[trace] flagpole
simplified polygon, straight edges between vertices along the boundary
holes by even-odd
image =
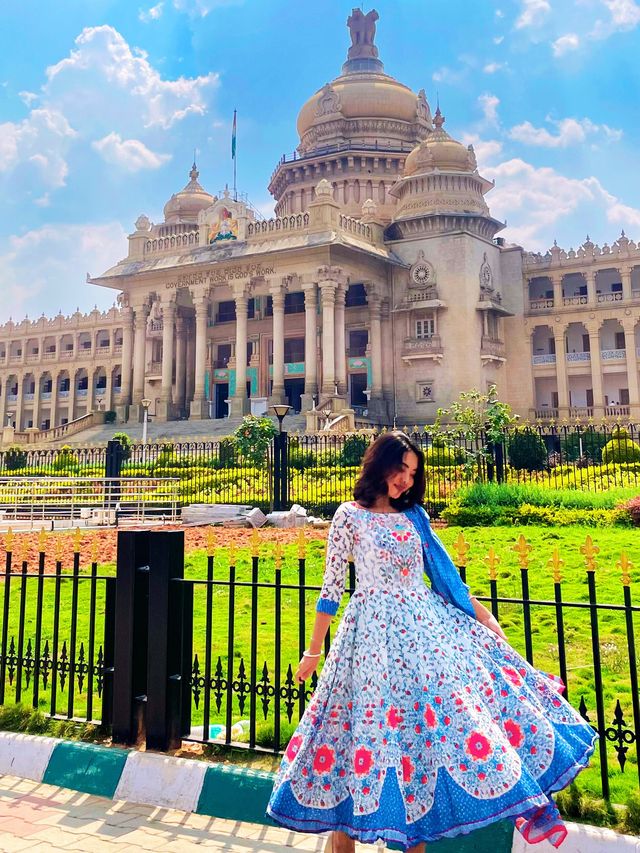
[[[232,148],[233,170],[233,185],[234,201],[237,201],[237,183],[236,178],[237,168],[236,145],[237,112],[234,108],[233,128],[232,133]]]

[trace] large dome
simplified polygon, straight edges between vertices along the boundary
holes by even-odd
[[[199,212],[207,208],[216,200],[214,196],[204,190],[197,180],[199,174],[195,161],[189,174],[190,180],[184,189],[172,195],[164,208],[165,224],[192,223],[197,222]]]

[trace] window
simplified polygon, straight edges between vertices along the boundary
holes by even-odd
[[[627,388],[620,388],[618,394],[619,392],[619,401],[620,405],[627,406],[630,404],[629,389]]]
[[[416,320],[416,339],[427,339],[432,337],[435,333],[435,319],[432,315],[428,317]]]
[[[85,340],[81,342],[81,347],[86,350],[91,348],[91,341],[89,340]]]
[[[264,312],[264,317],[273,316],[273,304],[272,295],[267,296]]]
[[[108,347],[109,345],[109,339],[101,339],[99,342],[99,347],[101,348]]]
[[[235,300],[230,300],[218,303],[218,311],[216,317],[216,322],[220,323],[227,322],[232,322],[236,320]]]
[[[611,286],[611,292],[614,293],[618,292],[622,292],[622,283],[620,282],[613,282]]]
[[[99,376],[96,382],[96,390],[105,390],[107,386],[107,381],[106,376]]]
[[[582,337],[582,347],[583,347],[582,351],[585,352],[590,352],[590,339],[589,334],[583,334]]]
[[[253,319],[255,316],[255,312],[256,306],[254,298],[249,298],[247,305],[247,315],[248,319]]]
[[[89,377],[86,376],[79,378],[77,382],[77,389],[80,390],[84,390],[88,389],[88,378]]]
[[[284,363],[290,363],[303,362],[305,353],[304,338],[289,338],[284,340]]]
[[[352,357],[364,357],[366,354],[366,349],[368,345],[368,330],[353,330],[349,332],[349,344],[348,355]]]
[[[366,289],[362,283],[357,283],[349,285],[346,295],[345,305],[347,308],[363,306],[367,305]]]
[[[50,393],[52,390],[52,379],[46,379],[43,384],[42,389],[44,393]]]
[[[285,294],[284,309],[284,314],[304,313],[304,294],[301,290],[300,292],[287,293]]]
[[[226,343],[217,345],[217,354],[215,364],[215,368],[226,368],[231,355],[232,348],[230,343]]]
[[[69,377],[64,377],[60,380],[59,389],[61,391],[69,391],[70,389],[70,381]]]
[[[615,332],[615,349],[625,349],[625,335],[624,331],[620,332]]]

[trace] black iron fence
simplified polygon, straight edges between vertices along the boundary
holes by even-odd
[[[205,566],[195,564],[185,578],[183,531],[123,531],[118,534],[117,577],[99,574],[96,557],[83,567],[78,537],[68,568],[59,554],[51,564],[43,538],[35,566],[31,569],[13,540],[6,541],[6,563],[1,591],[0,704],[27,703],[55,718],[100,722],[112,728],[114,742],[131,743],[144,736],[150,749],[177,748],[183,739],[279,753],[284,748],[317,683],[316,675],[304,686],[293,679],[314,617],[319,581],[317,543],[307,543],[302,532],[296,549],[284,553],[281,544],[254,536],[250,549],[238,552],[232,547],[217,555],[210,547]],[[487,558],[488,578],[466,567],[468,546],[461,538],[456,544],[456,562],[463,578],[486,593],[479,596],[500,620],[508,617],[510,642],[534,665],[562,676],[568,699],[599,735],[599,748],[594,759],[603,796],[610,797],[610,782],[617,772],[640,774],[638,743],[640,720],[636,638],[640,625],[640,606],[632,601],[630,561],[623,554],[620,559],[621,589],[616,601],[599,601],[595,546],[589,537],[582,549],[586,571],[584,593],[567,597],[560,574],[562,562],[557,551],[552,554],[547,595],[531,595],[527,544],[521,539],[517,547],[519,570],[507,579],[491,551]],[[355,588],[355,567],[350,564],[346,599]],[[548,626],[552,640],[538,629]],[[329,632],[324,651],[332,645]]]
[[[330,517],[340,503],[351,498],[360,462],[369,443],[380,433],[372,430],[353,434],[277,435],[260,463],[248,460],[239,450],[232,437],[206,442],[134,444],[115,454],[108,448],[64,448],[44,451],[13,448],[0,452],[0,477],[58,476],[143,478],[178,478],[178,504],[207,503],[248,504],[267,510],[299,503],[317,515]],[[481,433],[433,435],[428,429],[404,429],[424,451],[427,474],[426,506],[435,518],[461,486],[477,482],[500,482],[539,485],[554,488],[604,491],[612,487],[640,488],[640,426],[634,425],[591,424],[587,425],[531,426],[506,429],[496,434]]]

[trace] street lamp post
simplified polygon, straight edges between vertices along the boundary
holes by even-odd
[[[148,421],[148,410],[152,402],[147,398],[142,398],[141,403],[143,410],[143,422],[142,445],[143,445],[142,452],[142,458],[143,464],[146,463],[146,447],[147,443]]]
[[[279,428],[278,435],[274,437],[274,510],[283,510],[288,502],[287,432],[282,429],[283,421],[292,407],[286,404],[275,404],[269,407],[278,418]]]

